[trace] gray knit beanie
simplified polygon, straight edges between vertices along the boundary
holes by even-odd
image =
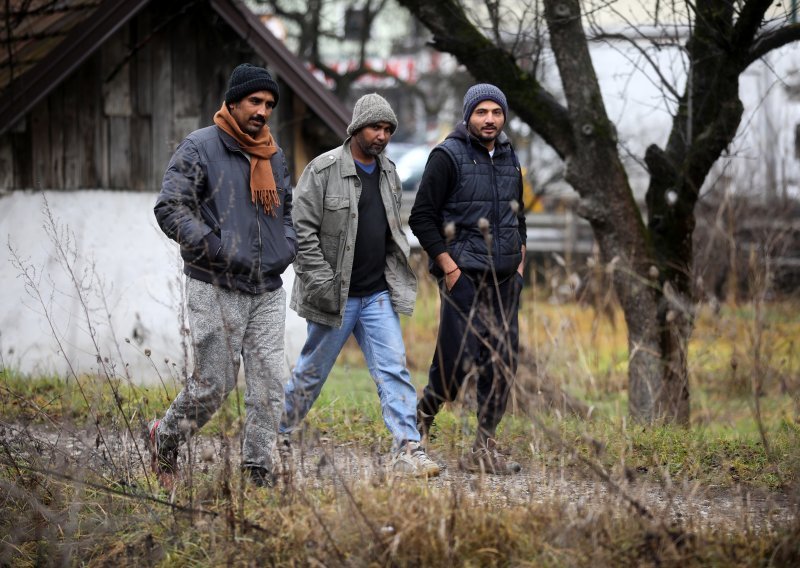
[[[371,93],[363,96],[356,101],[353,111],[352,120],[347,129],[348,136],[352,136],[356,132],[365,126],[382,122],[386,122],[390,124],[392,134],[397,130],[398,122],[395,114],[388,102],[381,96],[375,93]]]
[[[472,113],[477,105],[482,102],[488,100],[492,101],[501,106],[506,118],[508,114],[508,107],[506,97],[500,89],[493,85],[485,83],[481,83],[473,86],[468,89],[463,99],[464,124],[468,123]]]
[[[277,84],[266,69],[252,65],[248,63],[244,63],[237,66],[233,71],[229,80],[228,90],[225,94],[225,103],[230,104],[239,101],[248,95],[255,92],[264,90],[271,92],[274,96],[276,107],[279,99],[279,89]]]

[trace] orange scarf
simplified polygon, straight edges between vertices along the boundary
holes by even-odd
[[[280,204],[270,159],[278,150],[268,126],[263,127],[257,138],[253,138],[242,131],[224,103],[221,108],[214,116],[214,123],[237,141],[243,151],[250,155],[250,181],[251,199],[253,203],[260,202],[263,206],[266,213],[276,216],[276,209]]]

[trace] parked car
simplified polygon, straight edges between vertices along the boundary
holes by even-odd
[[[397,171],[402,183],[403,190],[413,192],[417,191],[431,149],[427,146],[407,143],[390,143],[387,149],[387,155],[395,164]]]

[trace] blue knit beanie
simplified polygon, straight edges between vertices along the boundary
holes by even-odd
[[[501,106],[504,114],[507,118],[508,112],[508,107],[505,95],[500,89],[493,85],[486,83],[481,83],[473,86],[468,89],[463,100],[464,123],[467,124],[476,106],[483,101],[489,100],[494,102]]]

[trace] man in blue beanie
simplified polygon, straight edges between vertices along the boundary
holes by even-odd
[[[431,260],[431,273],[439,280],[441,303],[439,332],[427,384],[417,407],[418,428],[424,439],[428,435],[435,416],[445,401],[453,401],[468,378],[477,382],[478,428],[473,448],[461,459],[460,464],[467,471],[503,474],[519,472],[521,467],[498,451],[494,437],[505,410],[510,389],[517,367],[519,298],[523,280],[526,234],[520,166],[509,140],[502,131],[508,116],[507,100],[501,90],[491,84],[477,84],[468,89],[463,102],[463,121],[431,152],[408,223]]]

